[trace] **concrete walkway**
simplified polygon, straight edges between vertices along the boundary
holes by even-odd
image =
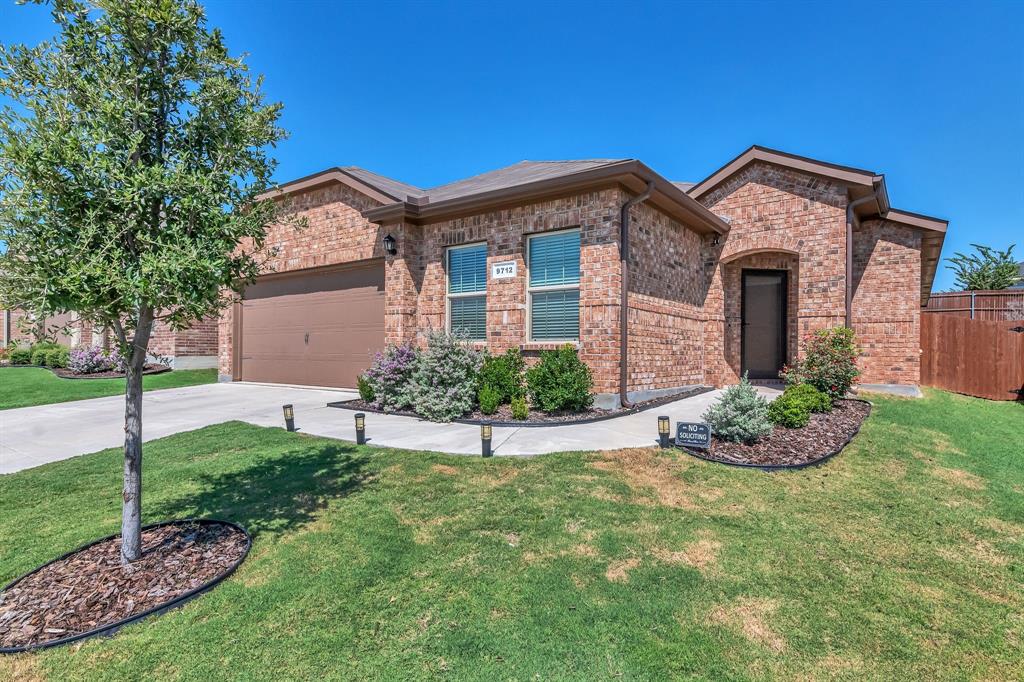
[[[293,403],[299,432],[351,441],[355,440],[353,411],[327,407],[325,403],[357,397],[353,391],[316,389],[241,383],[224,383],[148,392],[144,397],[144,441],[227,421],[238,420],[262,426],[283,426],[282,404]],[[122,445],[124,397],[119,396],[0,411],[0,475],[92,452]],[[494,427],[493,448],[496,455],[522,456],[574,450],[602,450],[655,445],[657,437],[657,415],[668,414],[674,421],[695,421],[722,392],[714,391],[642,412],[591,424],[542,427]],[[409,417],[367,413],[367,441],[372,445],[473,455],[480,455],[479,427],[474,425],[432,423]],[[765,396],[779,393],[774,389],[758,387]]]

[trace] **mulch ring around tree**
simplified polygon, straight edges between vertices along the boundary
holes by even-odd
[[[201,519],[164,522],[145,527],[142,533],[143,557],[128,566],[122,566],[120,558],[120,535],[104,538],[67,554],[10,583],[0,593],[0,653],[9,653],[57,645],[99,634],[110,634],[130,622],[182,603],[215,585],[233,572],[248,553],[251,543],[249,534],[237,525],[221,521]]]
[[[98,379],[125,378],[125,373],[116,371],[110,371],[82,374],[73,372],[69,369],[59,368],[52,368],[51,370],[57,377],[68,379]],[[159,374],[171,371],[171,367],[159,364],[148,364],[144,366],[143,375]]]
[[[713,390],[711,387],[697,387],[687,391],[636,403],[628,409],[607,410],[592,407],[581,411],[547,413],[537,410],[530,409],[526,420],[515,420],[512,415],[510,405],[501,405],[494,414],[485,415],[478,409],[452,421],[464,424],[478,424],[489,421],[493,426],[509,426],[522,427],[552,425],[568,425],[600,421],[647,410]],[[328,403],[328,407],[332,407],[374,413],[384,413],[383,411],[360,399]],[[400,410],[386,413],[399,416],[407,416],[424,419],[421,415],[411,410]]]
[[[756,443],[750,445],[725,441],[713,436],[711,449],[707,451],[685,448],[688,453],[700,458],[731,465],[765,468],[798,468],[822,462],[840,452],[857,433],[870,412],[871,404],[861,400],[839,400],[834,403],[834,408],[830,413],[812,414],[806,427],[795,429],[775,426],[771,434]]]

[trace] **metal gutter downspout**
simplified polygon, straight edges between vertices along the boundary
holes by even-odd
[[[845,314],[847,328],[852,328],[852,307],[853,285],[853,225],[856,218],[853,210],[863,204],[878,199],[874,193],[848,203],[846,211],[846,269]]]
[[[632,407],[632,403],[628,399],[628,329],[629,255],[629,231],[630,209],[635,205],[642,203],[648,199],[654,190],[654,181],[649,181],[646,188],[641,194],[626,201],[621,207],[620,222],[620,295],[620,362],[619,395],[621,407],[626,408]]]

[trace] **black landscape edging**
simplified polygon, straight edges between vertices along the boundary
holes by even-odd
[[[209,590],[234,573],[247,557],[252,545],[252,537],[246,529],[234,522],[204,518],[187,518],[160,522],[143,526],[142,531],[170,525],[196,524],[205,525],[222,525],[229,526],[243,533],[246,538],[246,545],[242,556],[223,573],[204,584],[163,604],[153,607],[142,613],[81,633],[59,639],[18,647],[0,647],[0,654],[13,654],[54,647],[102,635],[111,636],[124,627],[146,618],[181,606]],[[52,564],[70,557],[93,546],[120,537],[119,532],[88,543],[66,553],[34,569],[10,582],[0,590],[1,595],[21,581]]]
[[[603,415],[563,421],[496,421],[483,418],[479,419],[459,418],[449,422],[470,425],[479,425],[483,423],[489,423],[494,427],[504,427],[527,428],[569,426],[600,422],[646,411],[660,407],[666,404],[713,391],[713,388],[704,386],[677,394],[661,397],[646,401],[644,405]],[[337,408],[371,413],[413,417],[424,421],[428,421],[420,415],[410,411],[385,412],[384,410],[367,406],[352,407],[346,404],[354,401],[337,401],[327,403],[327,407]]]
[[[796,470],[819,465],[839,454],[858,434],[863,424],[870,416],[873,405],[870,401],[858,398],[846,398],[843,400],[866,403],[869,407],[868,413],[854,431],[845,441],[832,451],[815,460],[798,464],[786,464],[768,465],[749,463],[723,461],[701,454],[693,449],[685,446],[675,446],[679,449],[696,458],[707,462],[741,468],[760,469],[767,472],[779,470]]]
[[[66,368],[55,368],[42,365],[23,365],[25,364],[13,365],[8,364],[0,369],[9,368],[14,369],[29,368],[46,369],[51,371],[58,379],[77,380],[123,379],[127,376],[123,374],[117,376],[96,376],[93,374],[84,374],[69,376],[62,376],[54,370]],[[157,369],[143,371],[143,376],[157,375],[173,371],[172,367],[165,365],[159,365]]]

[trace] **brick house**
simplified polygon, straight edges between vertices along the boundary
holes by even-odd
[[[846,324],[854,327],[863,348],[863,383],[917,385],[920,373],[919,324],[921,304],[928,299],[947,222],[889,207],[884,176],[754,146],[697,184],[670,182],[637,160],[526,162],[427,190],[352,167],[332,169],[285,184],[266,197],[306,217],[305,229],[278,226],[268,229],[266,244],[276,250],[270,269],[219,320],[220,379],[351,387],[374,353],[387,343],[418,342],[427,328],[457,328],[494,354],[518,346],[528,356],[569,341],[593,371],[598,405],[673,393],[695,384],[728,385],[746,371],[756,379],[776,379],[782,366],[797,359],[801,337],[817,329]]]
[[[199,322],[186,330],[174,330],[162,321],[156,321],[150,342],[150,354],[154,360],[167,363],[175,369],[190,369],[213,368],[217,365],[218,329],[216,317]],[[106,346],[112,341],[113,335],[105,336],[102,330],[82,321],[73,313],[62,313],[48,317],[41,322],[23,310],[0,310],[0,346],[15,344],[27,345],[33,343],[36,337],[31,328],[41,324],[47,331],[56,330],[55,341],[69,347],[86,346]]]

